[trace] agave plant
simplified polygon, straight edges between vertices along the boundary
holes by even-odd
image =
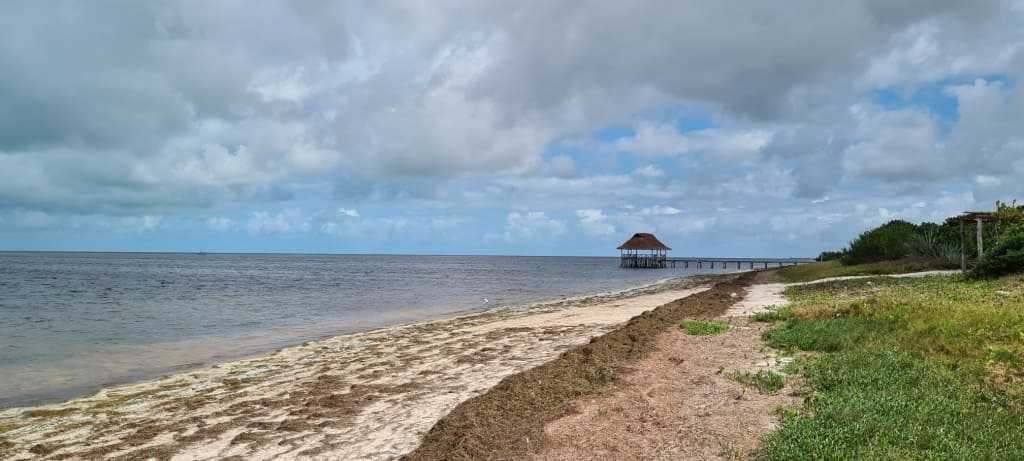
[[[960,247],[948,241],[943,241],[939,233],[936,229],[924,229],[912,237],[909,243],[911,255],[917,257],[943,259],[953,261],[959,260]]]

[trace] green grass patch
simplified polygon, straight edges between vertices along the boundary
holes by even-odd
[[[776,278],[780,281],[788,283],[803,282],[832,277],[870,275],[884,275],[937,270],[958,269],[957,265],[946,260],[936,259],[903,259],[899,260],[845,266],[836,260],[788,267],[780,269],[776,272]]]
[[[756,322],[763,322],[767,323],[790,319],[791,316],[788,310],[771,310],[769,311],[754,313],[750,318]]]
[[[783,349],[792,349],[808,351],[833,352],[850,349],[863,342],[870,340],[871,336],[880,330],[890,328],[885,322],[875,319],[841,318],[839,319],[820,319],[801,321],[790,321],[780,327],[770,330],[764,334],[764,338],[772,348]]]
[[[785,386],[785,377],[781,374],[766,370],[761,370],[756,373],[736,371],[728,374],[727,377],[736,381],[745,386],[755,387],[761,392],[767,394],[773,394],[777,392]]]
[[[764,442],[761,458],[770,459],[1024,459],[1024,438],[1019,431],[1024,424],[1024,276],[1017,275],[994,281],[969,281],[959,276],[906,279],[876,278],[825,283],[789,288],[786,294],[793,302],[787,309],[791,318],[763,335],[772,347],[826,352],[820,356],[802,360],[799,369],[810,388],[802,409],[785,412],[782,428]]]
[[[767,439],[763,447],[763,459],[795,460],[986,459],[1024,459],[1024,437],[1020,435],[1021,414],[986,402],[983,394],[965,383],[943,363],[917,357],[900,348],[878,348],[829,354],[810,362],[805,369],[805,376],[813,392],[805,400],[805,411],[814,416],[802,416],[788,411],[781,428]]]
[[[688,334],[702,336],[718,334],[726,331],[730,328],[730,324],[728,322],[716,321],[707,321],[683,320],[680,325]]]

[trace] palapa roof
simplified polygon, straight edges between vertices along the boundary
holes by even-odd
[[[672,249],[661,242],[651,233],[636,233],[627,241],[618,247],[617,249],[624,250],[661,250],[668,251]]]

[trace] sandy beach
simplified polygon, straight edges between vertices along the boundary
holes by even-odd
[[[264,357],[242,360],[135,384],[106,389],[94,395],[48,406],[6,409],[0,412],[0,455],[5,459],[159,459],[182,460],[244,459],[315,459],[374,460],[393,459],[416,448],[423,434],[459,403],[484,392],[503,378],[551,360],[570,347],[610,331],[640,313],[707,289],[713,277],[699,276],[626,291],[494,310],[445,320],[399,326],[332,338],[285,349]]]

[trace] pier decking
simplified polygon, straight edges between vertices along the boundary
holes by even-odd
[[[694,257],[690,258],[676,258],[664,260],[668,267],[676,268],[679,264],[684,268],[703,268],[708,267],[714,269],[717,263],[722,269],[726,269],[730,265],[735,264],[736,269],[741,269],[745,266],[749,269],[790,266],[817,262],[812,258],[705,258]]]

